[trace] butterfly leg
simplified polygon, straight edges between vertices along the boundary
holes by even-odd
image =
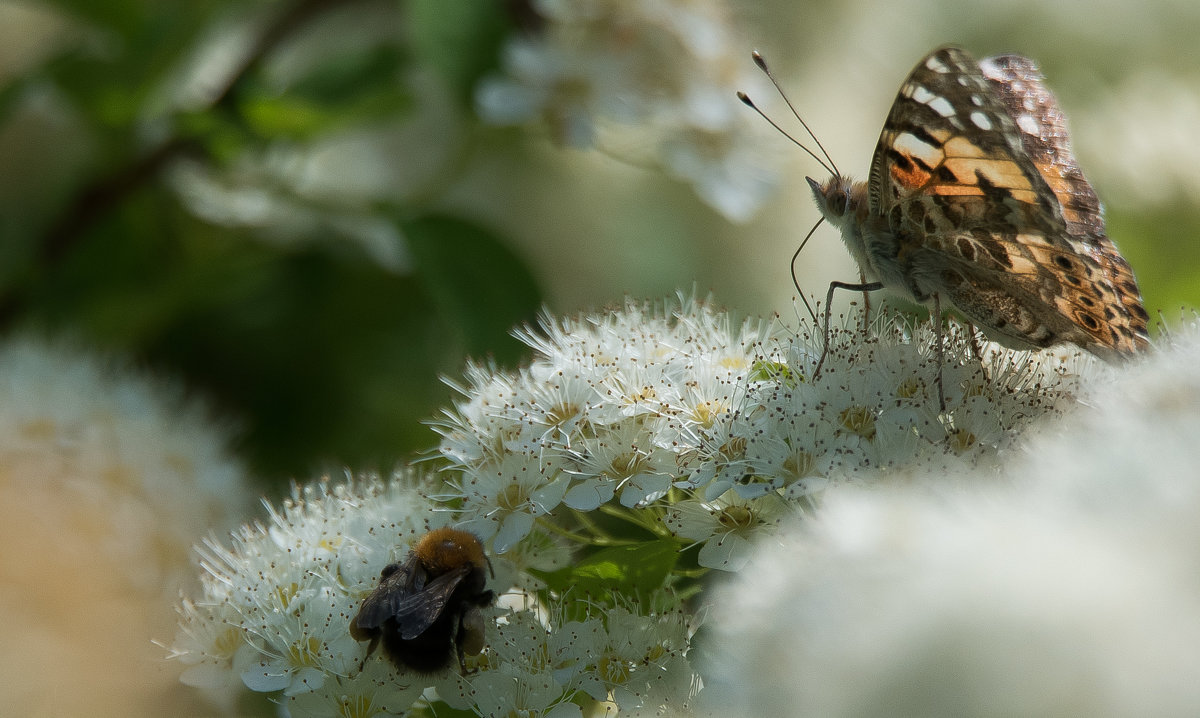
[[[982,364],[984,359],[977,329],[973,323],[967,321],[967,326],[969,334],[970,347],[973,357]]]
[[[829,289],[827,293],[825,309],[823,319],[823,348],[822,353],[813,372],[812,379],[814,380],[818,378],[829,349],[829,342],[833,292],[838,288],[854,291],[869,292],[883,289],[883,284],[879,282],[862,283],[856,284],[835,281],[830,283]]]
[[[946,407],[943,384],[944,346],[945,341],[942,323],[942,314],[940,306],[940,294],[933,293],[933,313],[934,327],[937,345],[936,351],[937,361],[937,377],[936,381],[940,411],[945,413]]]
[[[967,321],[968,335],[970,343],[971,354],[979,364],[981,375],[986,380],[988,377],[988,370],[983,353],[983,347],[981,343],[982,333],[978,331],[973,323]]]
[[[862,328],[864,335],[868,332],[869,326],[871,306],[869,292],[864,290],[862,293],[864,306]],[[867,284],[865,274],[860,271],[860,284]]]

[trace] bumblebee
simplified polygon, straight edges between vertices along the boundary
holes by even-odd
[[[370,641],[363,666],[381,641],[386,655],[397,668],[423,673],[432,673],[448,667],[456,656],[461,671],[465,672],[464,654],[479,654],[484,648],[484,624],[481,609],[494,603],[494,593],[486,588],[485,568],[490,571],[491,565],[478,538],[470,533],[450,528],[440,528],[420,538],[403,562],[390,564],[382,569],[378,586],[364,600],[349,627],[351,636],[358,641]]]

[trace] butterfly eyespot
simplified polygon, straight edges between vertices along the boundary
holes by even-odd
[[[974,246],[966,237],[960,237],[957,241],[958,250],[965,260],[970,261],[975,261],[975,251]]]

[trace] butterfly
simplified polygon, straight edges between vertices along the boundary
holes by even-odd
[[[855,182],[834,170],[824,183],[807,178],[822,217],[836,227],[863,274],[863,283],[832,282],[826,304],[826,333],[828,337],[829,303],[835,288],[869,291],[885,288],[918,303],[932,306],[941,351],[940,315],[943,302],[952,306],[991,339],[1013,349],[1037,349],[1070,342],[1110,362],[1136,353],[1148,346],[1147,316],[1132,269],[1106,234],[1101,205],[1073,156],[1064,116],[1033,60],[1013,54],[978,60],[960,48],[947,46],[934,50],[916,65],[900,88],[886,120],[865,182]]]

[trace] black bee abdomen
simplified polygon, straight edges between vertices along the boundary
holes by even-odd
[[[467,611],[492,605],[494,594],[491,590],[482,590],[485,580],[481,571],[471,573],[451,596],[444,610],[428,628],[414,638],[404,639],[394,619],[388,619],[381,628],[381,642],[386,654],[393,662],[405,666],[416,673],[435,673],[458,662],[462,643],[462,618]]]
[[[390,619],[386,621],[382,629],[381,642],[387,656],[395,663],[400,664],[418,673],[433,673],[449,667],[456,659],[454,638],[457,631],[458,615],[452,612],[444,612],[423,632],[412,639],[403,639],[394,620]]]

